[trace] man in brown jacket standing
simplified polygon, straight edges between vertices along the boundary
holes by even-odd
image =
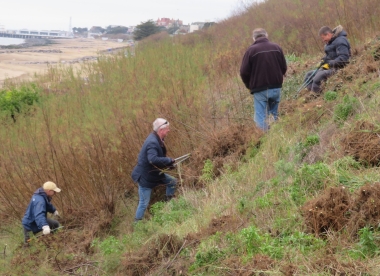
[[[280,46],[269,41],[267,32],[261,28],[253,30],[253,38],[254,42],[247,50],[243,58],[240,70],[240,75],[244,84],[250,91],[254,99],[254,108],[255,112],[254,119],[256,125],[264,131],[267,131],[269,128],[267,120],[269,114],[272,114],[276,121],[278,117],[278,107],[280,100],[280,94],[284,76],[287,70],[287,66],[284,54]]]

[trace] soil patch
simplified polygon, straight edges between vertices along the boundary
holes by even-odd
[[[206,160],[210,160],[212,163],[212,173],[215,178],[220,175],[225,164],[228,164],[234,168],[234,166],[242,155],[244,155],[249,145],[258,145],[263,132],[251,124],[247,125],[230,125],[225,128],[207,135],[209,138],[204,140],[203,142],[192,154],[190,163],[182,169],[184,177],[183,178],[185,186],[196,187],[202,188],[204,184],[200,178]]]
[[[357,160],[365,164],[373,165],[374,166],[378,166],[380,162],[380,129],[373,124],[365,121],[361,121],[356,123],[354,130],[347,134],[345,138],[343,139],[341,144],[344,149],[345,153],[352,156]]]
[[[366,226],[370,226],[377,227],[380,220],[380,183],[374,183],[365,185],[352,194],[348,190],[343,187],[331,187],[326,190],[316,198],[309,201],[302,207],[302,214],[310,231],[318,236],[329,231],[338,231],[345,229],[354,238],[357,234],[358,230]]]
[[[229,268],[228,275],[239,276],[245,276],[264,275],[268,275],[264,271],[273,268],[275,264],[274,260],[267,256],[258,254],[253,257],[253,258],[246,263],[243,263],[241,259],[237,256],[233,256],[223,261],[222,265]]]
[[[146,275],[153,269],[155,269],[163,265],[166,267],[170,266],[171,262],[170,259],[177,254],[182,247],[183,241],[174,235],[167,235],[161,234],[155,239],[142,246],[140,250],[135,253],[126,254],[123,263],[123,271],[124,275],[129,275],[133,276]]]
[[[336,259],[335,255],[330,255],[323,258],[319,259],[318,259],[311,264],[311,265],[316,271],[320,272],[324,272],[328,273],[332,275],[340,275],[345,276],[352,275],[352,276],[356,275],[360,275],[364,274],[368,272],[364,266],[364,265],[359,262],[355,261],[346,262],[342,262]]]

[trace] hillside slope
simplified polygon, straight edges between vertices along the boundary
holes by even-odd
[[[379,95],[380,39],[375,34],[377,1],[369,1],[361,5],[354,1],[336,3],[332,1],[277,1],[273,0],[247,8],[247,12],[225,21],[208,31],[170,40],[144,42],[133,57],[129,52],[113,56],[100,56],[97,63],[84,64],[78,72],[69,67],[50,68],[48,74],[36,78],[35,83],[41,90],[41,101],[26,113],[19,113],[13,120],[2,113],[0,180],[0,245],[4,252],[0,262],[0,275],[54,275],[378,275],[379,172]],[[237,74],[243,50],[250,44],[250,26],[258,24],[266,28],[272,38],[286,48],[289,71],[284,83],[280,120],[272,125],[270,132],[263,134],[255,128],[252,119],[252,100]],[[144,222],[132,224],[137,201],[136,188],[129,177],[142,141],[151,130],[151,122],[159,115],[171,121],[172,131],[167,141],[170,157],[192,152],[192,158],[173,174],[182,180],[176,199],[166,203],[160,201],[158,191]],[[320,14],[324,14],[327,23],[335,24],[330,14],[340,15],[341,24],[348,29],[354,44],[352,61],[348,66],[329,79],[320,98],[309,100],[304,90],[295,98],[305,72],[319,62],[321,55],[314,46],[319,45],[312,34],[317,31],[320,23]],[[30,248],[23,248],[19,222],[33,191],[47,180],[57,181],[63,192],[53,200],[62,215],[63,229],[54,235],[33,239]],[[275,30],[284,17],[289,25],[285,30],[301,32],[300,21],[311,29],[305,37]],[[356,30],[357,26],[370,32],[365,36]],[[315,14],[317,8],[331,12]],[[356,9],[347,9],[348,3],[355,5]],[[282,11],[282,16],[274,16],[276,11]],[[274,22],[266,21],[269,13]],[[357,25],[353,27],[352,19],[357,19]]]

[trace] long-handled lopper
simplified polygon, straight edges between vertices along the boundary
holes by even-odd
[[[171,166],[176,167],[181,163],[186,160],[190,157],[191,153],[187,153],[189,154],[186,154],[177,158],[174,159],[175,161],[173,165]],[[160,172],[159,175],[163,174],[165,172],[164,170]]]
[[[313,72],[309,77],[301,86],[297,91],[294,97],[295,98],[297,98],[300,91],[308,86],[312,81],[314,77],[322,66],[323,66],[323,63],[321,63]]]

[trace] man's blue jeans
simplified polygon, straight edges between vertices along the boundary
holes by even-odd
[[[281,88],[275,88],[273,89],[269,89],[254,93],[253,95],[254,101],[254,109],[255,111],[254,120],[257,126],[264,131],[266,131],[269,129],[268,122],[268,115],[272,114],[276,121],[278,117],[278,108],[280,100]]]
[[[139,184],[138,189],[139,199],[139,203],[136,211],[135,220],[140,220],[143,218],[145,211],[147,208],[149,204],[152,190],[152,188],[141,187]],[[169,175],[165,174],[165,179],[164,179],[162,184],[166,186],[166,196],[173,196],[175,192],[176,188],[177,180]]]

